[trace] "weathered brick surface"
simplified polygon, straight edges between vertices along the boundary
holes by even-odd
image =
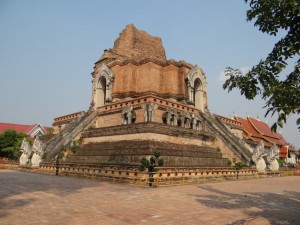
[[[130,100],[128,99],[125,101],[118,101],[111,103],[99,108],[99,116],[97,122],[97,127],[107,127],[114,126],[122,124],[122,110],[127,106],[132,106],[136,114],[136,118],[135,122],[137,123],[144,122],[144,109],[141,108],[141,104],[146,103],[150,103],[157,104],[158,108],[155,112],[155,122],[163,123],[162,117],[167,108],[172,108],[180,112],[185,112],[189,114],[199,114],[199,111],[191,106],[179,103],[174,99],[164,99],[160,97],[148,93],[147,95],[141,96]]]
[[[155,136],[146,136],[145,138],[150,140],[155,139],[160,139],[159,136],[164,135],[170,138],[167,138],[162,136],[161,141],[165,140],[169,140],[169,142],[173,142],[183,144],[194,144],[202,146],[205,145],[209,145],[215,138],[215,134],[211,133],[204,130],[198,130],[188,129],[176,126],[172,126],[164,124],[157,123],[151,122],[146,123],[139,123],[128,125],[123,125],[107,127],[92,129],[87,130],[82,133],[82,137],[86,138],[88,142],[97,142],[98,139],[103,141],[112,137],[112,140],[124,139],[121,136],[126,134],[128,139],[130,135],[136,135],[141,134],[136,139],[142,138],[142,135],[149,133],[151,133]],[[134,140],[134,136],[132,136]]]
[[[149,158],[153,153],[155,149],[161,151],[161,158],[163,158],[165,162],[164,166],[226,166],[227,159],[221,158],[221,154],[210,148],[190,145],[182,145],[151,141],[121,141],[119,142],[102,142],[98,144],[89,144],[84,146],[74,155],[69,156],[67,162],[72,163],[98,163],[123,164],[140,165],[141,157],[145,157]]]
[[[165,51],[160,38],[152,36],[143,31],[136,29],[131,23],[121,32],[119,37],[115,42],[113,48],[105,51],[95,66],[93,74],[94,76],[100,72],[103,64],[107,65],[112,71],[114,75],[113,91],[113,99],[124,99],[127,97],[139,96],[144,94],[147,92],[154,92],[159,95],[172,96],[179,99],[183,99],[187,98],[187,88],[185,84],[185,75],[189,72],[192,67],[192,65],[183,61],[167,60],[166,58]],[[98,79],[93,82],[97,83]]]
[[[173,98],[187,97],[187,87],[185,84],[185,76],[189,70],[188,68],[179,68],[173,65],[165,66],[165,67],[151,62],[137,66],[131,64],[127,64],[123,66],[116,66],[111,68],[115,75],[115,80],[113,88],[113,98],[122,98],[135,95],[142,95],[146,92],[154,92],[158,94],[175,96]]]
[[[128,25],[121,33],[119,37],[115,42],[113,48],[106,50],[95,66],[93,74],[92,97],[91,109],[98,111],[96,125],[97,129],[82,132],[85,145],[91,143],[100,143],[95,151],[85,146],[81,149],[84,153],[90,151],[90,155],[77,153],[77,155],[71,157],[74,162],[97,162],[136,163],[140,161],[141,156],[149,156],[153,147],[149,146],[143,149],[140,141],[159,143],[155,148],[160,149],[165,156],[167,165],[184,166],[225,166],[227,161],[226,157],[234,158],[234,154],[226,144],[230,143],[230,138],[220,138],[213,143],[215,139],[214,132],[220,131],[216,126],[212,126],[216,131],[209,130],[203,119],[197,126],[198,131],[188,128],[191,116],[199,116],[201,112],[206,113],[207,102],[206,83],[205,75],[201,68],[194,66],[183,61],[167,60],[161,40],[137,29],[132,25]],[[145,123],[144,103],[157,105],[154,118],[156,123]],[[162,117],[170,108],[174,111],[173,118],[179,117],[185,114],[184,122],[180,121],[181,124],[185,124],[186,128],[179,127],[168,119]],[[133,125],[120,125],[129,122],[122,119],[122,111],[132,107],[135,114]],[[207,147],[214,149],[220,147],[225,158],[221,159],[220,153],[205,153],[201,151]],[[105,143],[110,143],[110,148],[105,150],[104,147]],[[196,146],[198,150],[190,149],[190,144]],[[199,94],[192,93],[196,87]],[[117,145],[122,142],[124,146]],[[163,122],[172,124],[164,125]],[[222,132],[222,137],[227,135]],[[196,82],[200,82],[199,87]],[[167,143],[168,147],[163,144]]]
[[[119,37],[115,42],[112,51],[114,53],[121,56],[128,57],[134,60],[141,60],[145,58],[152,58],[163,61],[166,61],[166,56],[165,51],[163,47],[161,39],[159,37],[155,37],[150,35],[146,32],[141,30],[136,29],[133,24],[129,24],[121,33]]]

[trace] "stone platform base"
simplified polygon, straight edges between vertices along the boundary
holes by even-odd
[[[80,178],[85,178],[93,180],[110,181],[116,183],[128,183],[139,186],[153,187],[199,183],[215,182],[242,179],[251,179],[259,177],[257,173],[256,169],[246,168],[237,171],[234,167],[158,167],[156,168],[156,172],[150,173],[146,171],[141,171],[136,167],[113,165],[106,165],[78,164],[80,165],[72,164],[68,164],[64,163],[59,165],[51,164],[41,164],[39,168],[32,169],[32,172],[63,176],[70,176]]]
[[[83,146],[73,155],[69,155],[65,163],[88,164],[109,164],[132,165],[140,165],[142,157],[150,158],[155,150],[158,150],[161,154],[160,158],[164,158],[164,166],[186,167],[190,166],[195,167],[195,166],[206,167],[222,167],[227,166],[228,159],[222,157],[221,153],[217,152],[215,149],[208,147],[193,145],[183,145],[172,143],[149,140],[132,140],[128,141],[105,142],[95,143],[89,143]]]

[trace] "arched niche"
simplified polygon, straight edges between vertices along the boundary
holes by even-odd
[[[100,70],[96,75],[93,81],[93,92],[92,97],[93,95],[93,101],[95,104],[95,109],[104,105],[108,102],[112,102],[112,90],[114,78],[114,75],[112,71],[104,64],[103,64]]]
[[[199,109],[203,109],[203,86],[200,79],[198,78],[194,81],[194,85],[193,96],[194,100],[195,108]]]
[[[96,106],[99,107],[104,105],[105,104],[106,96],[106,79],[105,77],[101,77],[98,81],[97,87],[96,90]]]
[[[188,99],[189,103],[193,104],[197,110],[198,109],[204,112],[204,111],[207,107],[207,86],[206,79],[205,75],[201,69],[201,68],[196,65],[191,69],[185,77],[185,82],[186,80]]]

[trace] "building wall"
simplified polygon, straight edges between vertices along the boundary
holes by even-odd
[[[211,147],[215,148],[220,150],[222,154],[222,157],[227,158],[233,163],[236,162],[242,162],[240,158],[235,154],[234,153],[219,137],[216,137],[216,140],[212,143]]]
[[[187,91],[185,83],[185,75],[188,73],[189,69],[185,67],[180,68],[174,65],[162,66],[151,62],[137,66],[132,64],[128,64],[121,66],[117,65],[111,68],[114,74],[115,78],[113,88],[113,98],[119,98],[127,94],[129,95],[145,93],[146,92],[154,92],[158,94],[180,96],[187,96]]]
[[[136,133],[134,134],[127,134],[111,136],[105,136],[97,137],[85,138],[84,140],[84,144],[100,142],[111,142],[127,140],[127,141],[134,140],[151,140],[155,141],[168,142],[178,144],[196,145],[203,146],[210,146],[211,142],[198,139],[194,138],[189,138],[179,137],[161,134],[153,133]]]

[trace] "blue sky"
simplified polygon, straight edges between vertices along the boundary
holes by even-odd
[[[0,74],[1,78],[0,87],[1,102],[0,121],[5,122],[29,124],[40,122],[46,126],[51,125],[54,117],[74,112],[88,109],[91,98],[91,74],[94,64],[102,54],[104,49],[112,48],[114,41],[127,24],[133,23],[138,29],[144,30],[152,35],[161,37],[165,48],[168,59],[183,60],[202,67],[207,76],[208,84],[208,102],[210,112],[228,116],[236,114],[244,117],[249,115],[272,124],[277,118],[264,118],[264,102],[258,98],[253,101],[248,101],[241,97],[238,90],[228,93],[222,89],[224,78],[222,71],[228,66],[241,69],[245,71],[255,65],[271,51],[279,37],[271,37],[258,31],[251,22],[246,22],[246,11],[248,7],[243,0],[189,0],[185,1],[173,0],[154,0],[150,1],[132,0],[125,1],[119,0],[102,1],[90,0],[85,1],[81,0],[0,0]],[[291,116],[286,126],[280,130],[289,142],[300,149],[299,134],[296,124],[296,116]]]

